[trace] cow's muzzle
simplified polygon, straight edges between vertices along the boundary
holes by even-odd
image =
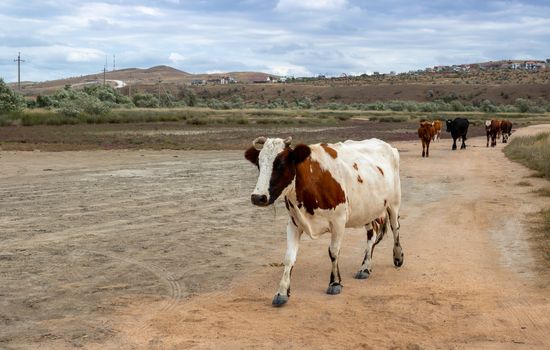
[[[251,200],[252,204],[259,206],[266,206],[269,204],[267,196],[265,195],[252,194],[251,196]]]

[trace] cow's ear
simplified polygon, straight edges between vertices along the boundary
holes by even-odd
[[[258,166],[258,159],[260,151],[258,150],[253,146],[252,146],[245,151],[244,155],[246,159],[255,165]]]
[[[310,156],[311,152],[311,151],[310,147],[304,144],[298,144],[292,151],[291,155],[292,159],[295,164],[298,164],[302,162],[308,157]]]

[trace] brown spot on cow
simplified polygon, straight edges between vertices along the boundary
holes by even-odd
[[[358,166],[357,163],[353,163],[353,168],[356,170],[358,170]]]
[[[378,165],[377,168],[379,172],[380,172],[382,176],[384,176],[384,172]]]
[[[330,147],[326,144],[321,144],[321,146],[325,151],[326,152],[334,159],[338,158],[337,157],[337,151],[334,149]]]
[[[357,177],[357,181],[360,183],[363,183],[363,178],[362,180],[361,176],[358,175]]]
[[[330,172],[323,169],[317,161],[308,158],[296,166],[296,182],[295,186],[298,203],[303,204],[309,214],[313,215],[315,209],[333,209],[340,204],[346,201],[344,192],[341,186],[333,177]]]

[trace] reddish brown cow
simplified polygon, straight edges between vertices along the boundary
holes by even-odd
[[[496,145],[496,140],[500,131],[501,125],[501,121],[494,119],[492,120],[487,120],[485,123],[486,132],[487,138],[487,143],[486,147],[489,147],[489,138],[491,138],[491,147],[495,147]]]
[[[440,138],[442,124],[440,120],[436,120],[432,122],[432,124],[434,128],[434,132],[433,141],[438,141]]]
[[[431,122],[426,122],[424,121],[420,123],[420,127],[418,129],[418,135],[422,142],[422,157],[429,157],[429,148],[430,142],[433,138],[435,134],[435,129]]]

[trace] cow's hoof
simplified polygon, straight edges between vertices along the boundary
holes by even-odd
[[[356,279],[365,279],[369,278],[370,274],[369,271],[365,271],[364,270],[357,272],[355,276],[353,277]]]
[[[456,150],[457,148],[458,147],[454,146],[453,145],[452,150]]]
[[[327,294],[334,295],[340,294],[342,289],[342,285],[340,284],[333,284],[335,285],[330,285],[327,290]]]
[[[276,307],[279,307],[285,305],[288,301],[289,297],[285,295],[280,295],[282,294],[277,293],[274,298],[272,302],[272,305]]]
[[[404,259],[404,255],[402,254],[401,253],[400,257],[394,257],[394,265],[397,267],[401,267],[403,265]]]

